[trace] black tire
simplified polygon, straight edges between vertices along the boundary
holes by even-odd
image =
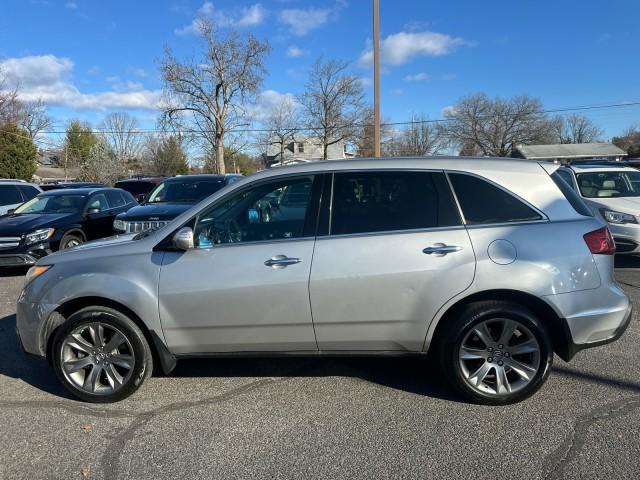
[[[71,248],[80,244],[84,243],[84,238],[78,233],[69,233],[64,235],[60,242],[59,250]]]
[[[529,397],[539,390],[548,377],[553,361],[553,350],[548,333],[541,321],[527,308],[515,303],[504,301],[481,301],[467,305],[457,318],[450,320],[450,324],[444,326],[437,339],[437,358],[444,374],[449,383],[467,399],[475,403],[490,405],[505,405],[519,402]],[[463,341],[469,332],[484,321],[505,319],[516,322],[528,329],[538,342],[539,350],[539,365],[537,371],[525,386],[517,391],[500,395],[493,393],[487,393],[471,386],[468,382],[461,366],[460,351]],[[494,370],[494,377],[497,377],[497,370]],[[493,363],[494,358],[490,357]],[[505,362],[510,361],[505,358]]]
[[[145,380],[152,375],[153,367],[153,361],[152,352],[144,334],[132,320],[117,310],[101,306],[91,306],[82,309],[70,316],[56,331],[54,336],[51,351],[51,362],[58,378],[66,389],[75,396],[87,402],[98,403],[110,403],[119,401],[128,397],[138,390]],[[107,329],[114,328],[124,336],[129,343],[133,354],[133,366],[129,369],[130,373],[118,389],[110,393],[102,393],[96,394],[88,392],[77,386],[69,379],[63,371],[63,343],[70,333],[95,322],[105,325]],[[89,370],[84,370],[86,376]]]

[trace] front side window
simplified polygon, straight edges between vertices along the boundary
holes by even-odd
[[[116,191],[108,191],[107,193],[108,201],[112,208],[116,208],[120,207],[125,206],[127,202],[124,197],[120,192]]]
[[[23,202],[22,196],[16,186],[12,185],[0,185],[0,206],[8,205],[19,204]]]
[[[481,224],[505,223],[540,220],[542,217],[533,209],[511,194],[483,179],[468,174],[450,173],[449,176],[466,221],[468,225]]]
[[[80,211],[84,204],[86,197],[81,195],[43,195],[32,199],[22,205],[15,210],[14,214],[44,214],[67,213],[75,213]]]
[[[459,225],[460,221],[443,173],[422,172],[355,172],[353,173],[336,173],[334,179],[331,225],[331,234],[335,235],[421,229]]]
[[[305,237],[306,223],[313,220],[310,211],[313,177],[306,176],[279,180],[258,185],[233,195],[229,198],[207,210],[198,217],[195,230],[196,247],[201,248],[209,248],[216,245],[235,243],[291,239]]]
[[[587,198],[610,197],[636,197],[640,196],[640,172],[633,172],[621,171],[617,172],[611,171],[605,172],[593,172],[577,174],[578,185],[582,196]]]
[[[94,195],[89,201],[89,204],[86,209],[97,209],[100,211],[108,210],[110,208],[105,195],[102,193]]]

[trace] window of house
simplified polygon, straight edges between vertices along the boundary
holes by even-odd
[[[467,224],[485,224],[540,220],[542,217],[533,209],[511,194],[483,179],[467,174],[451,173],[449,176],[464,215]]]
[[[305,233],[305,224],[310,206],[313,181],[313,177],[306,176],[279,180],[262,184],[236,194],[206,211],[198,217],[195,230],[196,244],[198,248],[208,248],[222,244],[301,238]]]
[[[460,220],[444,175],[440,173],[418,172],[356,172],[335,174],[332,206],[331,235],[421,229],[459,225]]]
[[[296,145],[298,145],[298,153],[304,153],[304,143],[300,142]]]

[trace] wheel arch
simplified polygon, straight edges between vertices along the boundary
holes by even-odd
[[[87,241],[87,238],[85,233],[81,227],[79,226],[73,226],[72,228],[66,229],[62,235],[61,240],[65,238],[65,236],[77,234],[78,235],[84,240],[82,241]]]
[[[163,342],[156,333],[150,330],[138,314],[127,306],[121,303],[105,297],[95,296],[85,296],[71,299],[60,305],[49,317],[42,331],[41,345],[43,345],[47,360],[51,363],[51,350],[56,330],[72,315],[82,309],[91,306],[100,306],[114,309],[125,315],[133,321],[140,329],[143,332],[152,352],[154,364],[160,366],[165,374],[171,373],[176,363],[175,355],[171,354]]]
[[[431,345],[437,342],[449,320],[459,315],[466,306],[479,301],[494,300],[507,301],[521,305],[531,310],[547,329],[555,353],[559,355],[564,361],[569,361],[573,356],[571,352],[572,339],[565,319],[560,316],[551,305],[539,297],[532,294],[520,291],[507,289],[494,289],[474,293],[459,300],[452,305],[436,320],[435,326],[431,325],[429,329],[431,336],[427,338],[426,347],[431,351]]]

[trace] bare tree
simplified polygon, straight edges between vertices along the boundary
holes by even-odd
[[[353,140],[359,128],[364,123],[367,110],[364,93],[361,83],[357,77],[347,73],[348,63],[335,60],[324,61],[320,56],[312,66],[305,92],[298,96],[298,101],[302,106],[309,131],[320,140],[323,150],[323,158],[327,159],[328,147],[339,142]]]
[[[294,142],[298,124],[296,106],[295,102],[290,97],[283,97],[266,115],[266,117],[262,123],[266,131],[259,139],[259,144],[268,151],[271,146],[277,147],[279,154],[279,161],[284,161],[285,148],[292,142]]]
[[[604,131],[586,116],[575,114],[565,116],[560,115],[555,117],[552,122],[553,128],[557,143],[566,144],[572,144],[587,143],[596,141],[604,135]]]
[[[109,146],[121,163],[125,166],[136,161],[139,157],[143,146],[142,137],[137,119],[125,112],[115,112],[106,116],[99,125],[98,129],[102,138]]]
[[[20,114],[21,119],[20,124],[22,128],[28,132],[32,140],[33,140],[42,132],[48,128],[50,128],[53,123],[53,119],[48,115],[46,106],[40,98],[36,103],[27,103],[23,104]]]
[[[270,45],[265,41],[260,41],[250,34],[242,37],[237,31],[231,30],[225,35],[219,35],[210,21],[202,19],[199,23],[199,29],[205,44],[205,52],[199,60],[179,61],[168,47],[161,65],[161,70],[164,82],[163,123],[177,128],[193,130],[211,151],[215,151],[216,171],[221,174],[225,173],[224,153],[225,137],[228,131],[246,122],[246,105],[254,100],[266,71],[264,63],[266,55],[270,52]]]
[[[640,157],[640,126],[631,126],[620,136],[613,137],[612,142],[614,144],[627,152],[630,158]]]
[[[105,141],[100,141],[91,148],[90,153],[81,165],[79,178],[84,181],[112,184],[126,174],[126,169],[110,146]]]
[[[506,99],[500,98],[490,99],[484,93],[461,98],[456,105],[444,113],[447,121],[443,128],[443,132],[451,144],[455,145],[467,152],[476,152],[482,155],[493,156],[509,156],[517,145],[525,145],[551,142],[553,137],[552,126],[538,99],[524,95]]]
[[[9,123],[20,124],[22,105],[18,98],[18,87],[9,87],[7,84],[6,79],[0,67],[0,124]]]
[[[434,155],[443,150],[446,146],[446,141],[443,134],[442,129],[439,128],[424,115],[417,116],[413,115],[410,121],[388,144],[387,149],[391,156],[421,156]]]

